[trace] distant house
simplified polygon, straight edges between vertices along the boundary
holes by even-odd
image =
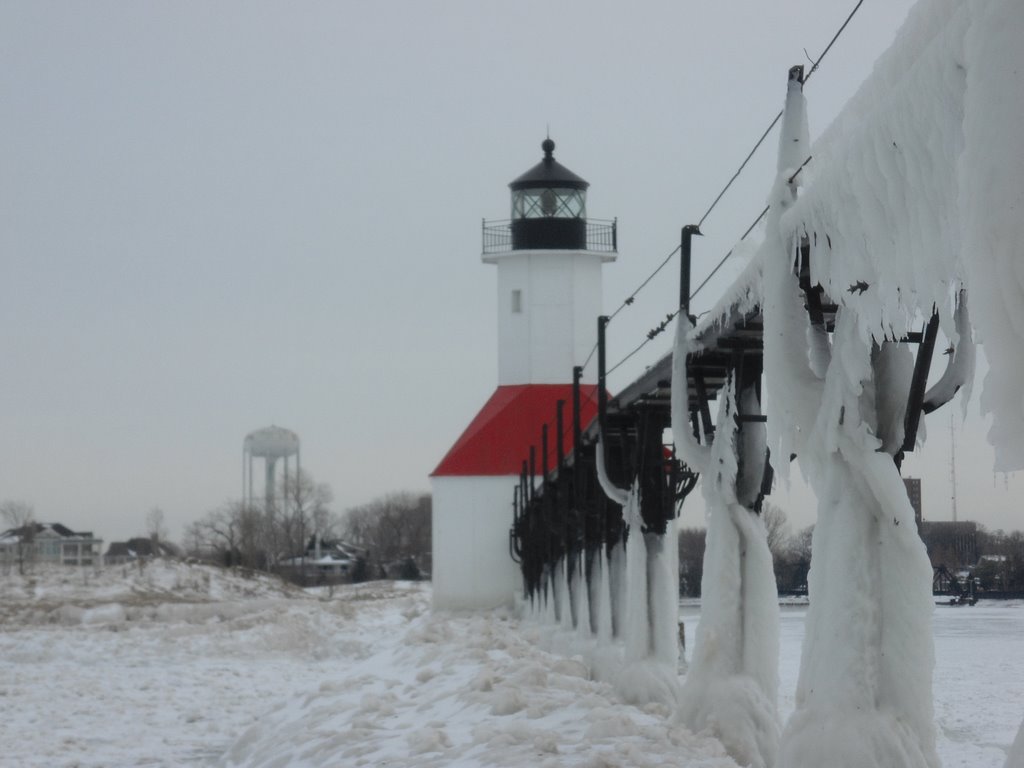
[[[8,563],[16,562],[20,556],[31,562],[81,566],[98,564],[102,548],[102,540],[93,536],[92,532],[76,532],[59,523],[29,523],[29,524],[0,533],[0,561]]]
[[[351,577],[357,561],[367,555],[365,550],[340,540],[322,539],[316,535],[308,540],[304,553],[280,561],[281,567],[307,577],[325,577],[344,578]]]
[[[987,555],[983,555],[979,558],[978,563],[979,566],[986,563],[1003,564],[1007,562],[1008,558],[1006,555],[989,554]]]
[[[180,553],[174,545],[149,538],[139,537],[120,542],[112,542],[104,556],[104,563],[109,566],[136,562],[140,560],[147,560],[157,557],[176,556]]]

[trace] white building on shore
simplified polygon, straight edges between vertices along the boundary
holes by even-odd
[[[101,564],[102,540],[93,536],[92,532],[76,532],[59,523],[40,523],[32,522],[17,528],[10,529],[0,533],[0,561],[5,567],[21,562],[41,563],[80,566],[96,565]]]
[[[484,223],[482,261],[497,267],[498,351],[498,387],[431,474],[433,501],[433,599],[435,608],[456,609],[488,608],[511,603],[522,587],[522,577],[509,552],[509,534],[513,519],[513,494],[531,446],[539,446],[544,424],[554,438],[558,403],[572,404],[574,367],[583,366],[597,343],[597,321],[602,303],[602,265],[617,259],[616,222],[587,219],[586,191],[590,184],[553,159],[554,143],[550,138],[543,142],[544,159],[511,183],[511,220]],[[585,425],[596,412],[596,375],[594,366],[583,370],[581,416]],[[565,450],[572,450],[571,429]]]

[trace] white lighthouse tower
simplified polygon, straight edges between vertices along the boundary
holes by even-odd
[[[541,162],[511,182],[511,220],[484,223],[482,261],[497,266],[498,352],[498,388],[432,473],[433,509],[433,594],[436,608],[485,608],[510,603],[523,582],[509,551],[509,530],[513,520],[513,492],[531,445],[538,445],[543,425],[547,423],[553,435],[558,401],[572,402],[573,368],[584,364],[596,342],[596,322],[601,311],[602,265],[617,258],[616,222],[587,220],[587,182],[554,159],[555,143],[549,138],[542,143],[544,156]],[[584,370],[582,419],[585,425],[595,412],[594,368]],[[566,451],[571,450],[572,436],[568,435]]]

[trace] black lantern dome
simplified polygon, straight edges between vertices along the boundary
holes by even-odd
[[[585,249],[587,244],[586,221],[586,191],[590,184],[552,158],[556,143],[548,137],[542,144],[544,159],[509,184],[512,194],[511,236],[513,250],[526,249]]]

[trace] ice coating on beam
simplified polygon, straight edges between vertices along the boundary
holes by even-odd
[[[702,616],[688,673],[681,694],[677,718],[693,731],[713,731],[736,761],[755,766],[772,766],[778,746],[779,726],[777,713],[778,621],[777,591],[765,529],[757,515],[740,504],[736,494],[738,464],[735,437],[735,399],[731,383],[721,393],[715,440],[709,446],[696,442],[689,419],[687,357],[697,348],[689,319],[681,315],[676,331],[672,370],[672,433],[678,456],[692,469],[700,473],[707,517],[707,546],[703,565]],[[763,437],[745,444],[752,451],[763,448]],[[763,430],[754,430],[752,436],[763,435]]]
[[[968,20],[964,4],[942,0],[917,5],[891,48],[876,63],[875,70],[821,138],[809,149],[813,159],[801,174],[804,192],[782,219],[782,231],[789,235],[807,237],[811,251],[811,281],[821,283],[830,296],[856,305],[860,318],[859,331],[864,338],[901,336],[911,330],[919,312],[938,307],[944,328],[953,334],[951,281],[961,279],[957,164],[963,147],[962,108],[965,84],[961,42]],[[866,290],[849,292],[857,283],[867,283]]]
[[[699,348],[692,340],[692,326],[688,317],[681,314],[677,322],[672,363],[671,424],[674,444],[679,459],[695,470],[709,465],[711,455],[709,446],[699,443],[692,433],[689,420],[690,412],[688,394],[687,355]]]
[[[640,493],[638,481],[627,491],[616,487],[607,475],[602,444],[598,440],[596,465],[599,481],[604,492],[613,502],[622,504],[626,528],[624,545],[621,541],[612,548],[610,559],[611,613],[616,636],[624,642],[623,664],[613,677],[616,689],[625,701],[640,704],[654,701],[674,705],[678,696],[677,668],[678,656],[677,630],[678,620],[678,571],[674,520],[664,535],[644,533],[640,510]]]
[[[627,664],[639,661],[647,657],[651,646],[647,568],[647,550],[641,530],[642,522],[639,510],[638,490],[636,485],[623,512],[627,528],[626,555],[627,572],[626,587],[626,620],[623,635],[625,646]]]
[[[605,462],[605,458],[603,442],[603,436],[599,434],[596,446],[596,466],[597,474],[600,486],[608,498],[619,505],[624,507],[629,503],[630,493],[627,489],[621,489],[614,485],[608,476]]]
[[[900,445],[911,362],[906,348],[891,343],[921,326],[934,309],[955,350],[946,374],[926,395],[926,403],[938,404],[958,389],[966,402],[973,371],[972,329],[991,362],[981,402],[994,417],[990,437],[1002,472],[1024,467],[1024,231],[1024,21],[1024,3],[1001,0],[928,0],[915,7],[891,49],[830,129],[810,148],[805,146],[804,98],[796,86],[789,88],[778,170],[761,247],[744,274],[696,331],[681,321],[676,344],[693,350],[746,311],[760,305],[764,320],[767,439],[781,474],[793,453],[820,500],[810,584],[812,598],[796,711],[783,733],[777,765],[788,767],[937,766],[932,706],[931,572],[892,455]],[[687,686],[715,692],[701,699],[684,697],[681,714],[698,723],[688,708],[729,713],[713,722],[730,724],[732,735],[722,736],[731,752],[748,749],[767,764],[762,720],[741,713],[765,713],[754,678],[717,677],[703,650],[695,651]],[[748,517],[712,517],[720,533],[709,537],[704,623],[774,604],[774,596],[745,594],[747,581],[735,574],[729,545],[747,531]],[[628,631],[622,609],[628,564],[621,541],[597,566],[599,625]],[[792,262],[806,237],[812,284],[820,283],[837,308],[834,346],[809,320]],[[709,450],[693,439],[685,393],[673,387],[673,427],[680,456],[702,474],[707,494]],[[962,289],[972,295],[972,325],[956,311]],[[685,383],[684,354],[674,360],[674,381]],[[735,651],[732,634],[704,647]],[[1014,749],[1009,765],[1020,765],[1021,748]]]
[[[764,370],[765,396],[771,415],[767,422],[767,443],[773,456],[783,458],[772,463],[781,479],[788,479],[789,463],[785,458],[800,453],[820,405],[819,381],[832,353],[825,353],[820,342],[808,345],[814,333],[810,324],[797,278],[792,269],[796,249],[794,239],[785,235],[779,222],[796,200],[796,190],[803,176],[794,173],[807,157],[806,103],[799,82],[791,79],[788,86],[783,124],[786,129],[780,136],[778,175],[772,190],[764,240],[757,256],[763,275]]]
[[[823,384],[822,409],[799,462],[819,499],[818,520],[814,534],[809,584],[810,606],[795,712],[784,730],[779,761],[788,768],[807,768],[824,764],[841,768],[892,765],[923,768],[936,766],[931,684],[934,662],[931,633],[931,568],[914,523],[914,514],[892,458],[875,435],[877,404],[885,398],[905,395],[905,389],[890,389],[873,378],[871,345],[859,337],[858,320],[852,312],[840,312],[835,337],[836,355]]]
[[[966,415],[966,406],[969,401],[974,378],[976,353],[969,316],[966,292],[962,292],[954,315],[955,319],[956,335],[952,340],[953,347],[947,367],[940,378],[925,394],[924,405],[926,411],[936,408],[951,400],[958,392],[962,392],[963,409]]]
[[[761,282],[762,278],[760,260],[757,255],[759,244],[747,240],[736,244],[733,249],[733,258],[742,258],[748,254],[749,261],[735,281],[725,290],[719,299],[703,317],[693,334],[700,339],[709,338],[722,328],[728,328],[740,321],[759,306],[762,298]]]
[[[1024,45],[1024,4],[1017,2],[980,2],[972,0],[967,3],[972,19],[963,44],[966,67],[966,90],[964,106],[964,148],[960,160],[961,183],[959,188],[963,251],[968,287],[976,300],[972,302],[973,321],[990,367],[984,383],[981,405],[994,416],[988,439],[996,449],[996,472],[1024,469],[1024,318],[1024,165]]]
[[[623,665],[615,680],[616,689],[625,701],[638,704],[658,702],[674,706],[679,697],[678,666],[678,556],[675,520],[669,521],[665,535],[645,532],[640,511],[639,485],[635,484],[624,512],[628,528],[625,556],[626,615],[622,635],[624,643]]]
[[[907,278],[907,263],[892,265],[899,260],[885,242],[888,224],[913,228],[920,212],[892,211],[877,196],[896,194],[892,207],[899,210],[905,167],[889,171],[879,167],[878,154],[888,152],[875,134],[886,130],[858,124],[844,134],[833,157],[817,161],[835,178],[823,182],[821,173],[809,180],[793,174],[793,153],[804,154],[784,133],[762,253],[764,277],[765,378],[773,418],[769,419],[769,440],[774,456],[794,454],[819,500],[809,584],[808,629],[802,659],[795,712],[783,730],[778,763],[788,768],[906,766],[932,768],[937,765],[930,684],[934,660],[931,633],[931,569],[893,455],[902,447],[902,417],[912,368],[907,352],[885,341],[906,334],[924,299],[926,316],[942,299],[941,313],[951,308],[948,282],[939,293],[932,283],[935,272]],[[833,343],[829,350],[812,332],[793,265],[801,243],[810,247],[811,284],[820,283],[838,306]],[[806,135],[794,127],[805,123],[805,102],[791,79],[783,125],[793,126],[793,136]],[[926,46],[921,58],[935,68],[939,81],[945,71],[937,64],[936,41],[945,40],[945,27],[918,36]],[[887,81],[887,87],[907,99],[907,89],[929,90],[912,77],[910,85]],[[848,281],[868,287],[859,291],[844,290]],[[804,195],[797,199],[797,181],[808,185]],[[934,269],[947,270],[938,252]],[[883,248],[885,258],[871,254]]]
[[[873,72],[809,153],[814,158],[799,176],[804,192],[782,217],[781,230],[790,237],[806,237],[811,251],[811,281],[822,284],[834,300],[857,310],[859,335],[865,339],[897,338],[919,327],[935,307],[947,338],[960,337],[955,312],[961,287],[974,295],[972,320],[991,367],[980,402],[994,418],[988,438],[996,450],[996,472],[1024,468],[1024,317],[1024,232],[1024,76],[1024,4],[1003,0],[931,0],[916,4],[891,48],[878,61]],[[971,361],[964,357],[957,384],[969,389]]]
[[[701,484],[707,511],[707,545],[703,562],[701,618],[689,670],[681,693],[677,719],[695,732],[708,730],[721,740],[731,756],[742,764],[763,768],[774,765],[780,733],[777,712],[778,666],[778,608],[777,591],[765,529],[759,517],[741,504],[736,497],[737,461],[735,439],[735,399],[731,383],[722,390],[714,442],[703,464],[690,466],[702,474]],[[686,397],[675,392],[686,387],[685,366],[681,377],[673,376],[674,401]],[[686,423],[675,422],[683,431],[674,437],[677,445],[688,442]],[[685,341],[676,350],[677,359],[685,359]]]

